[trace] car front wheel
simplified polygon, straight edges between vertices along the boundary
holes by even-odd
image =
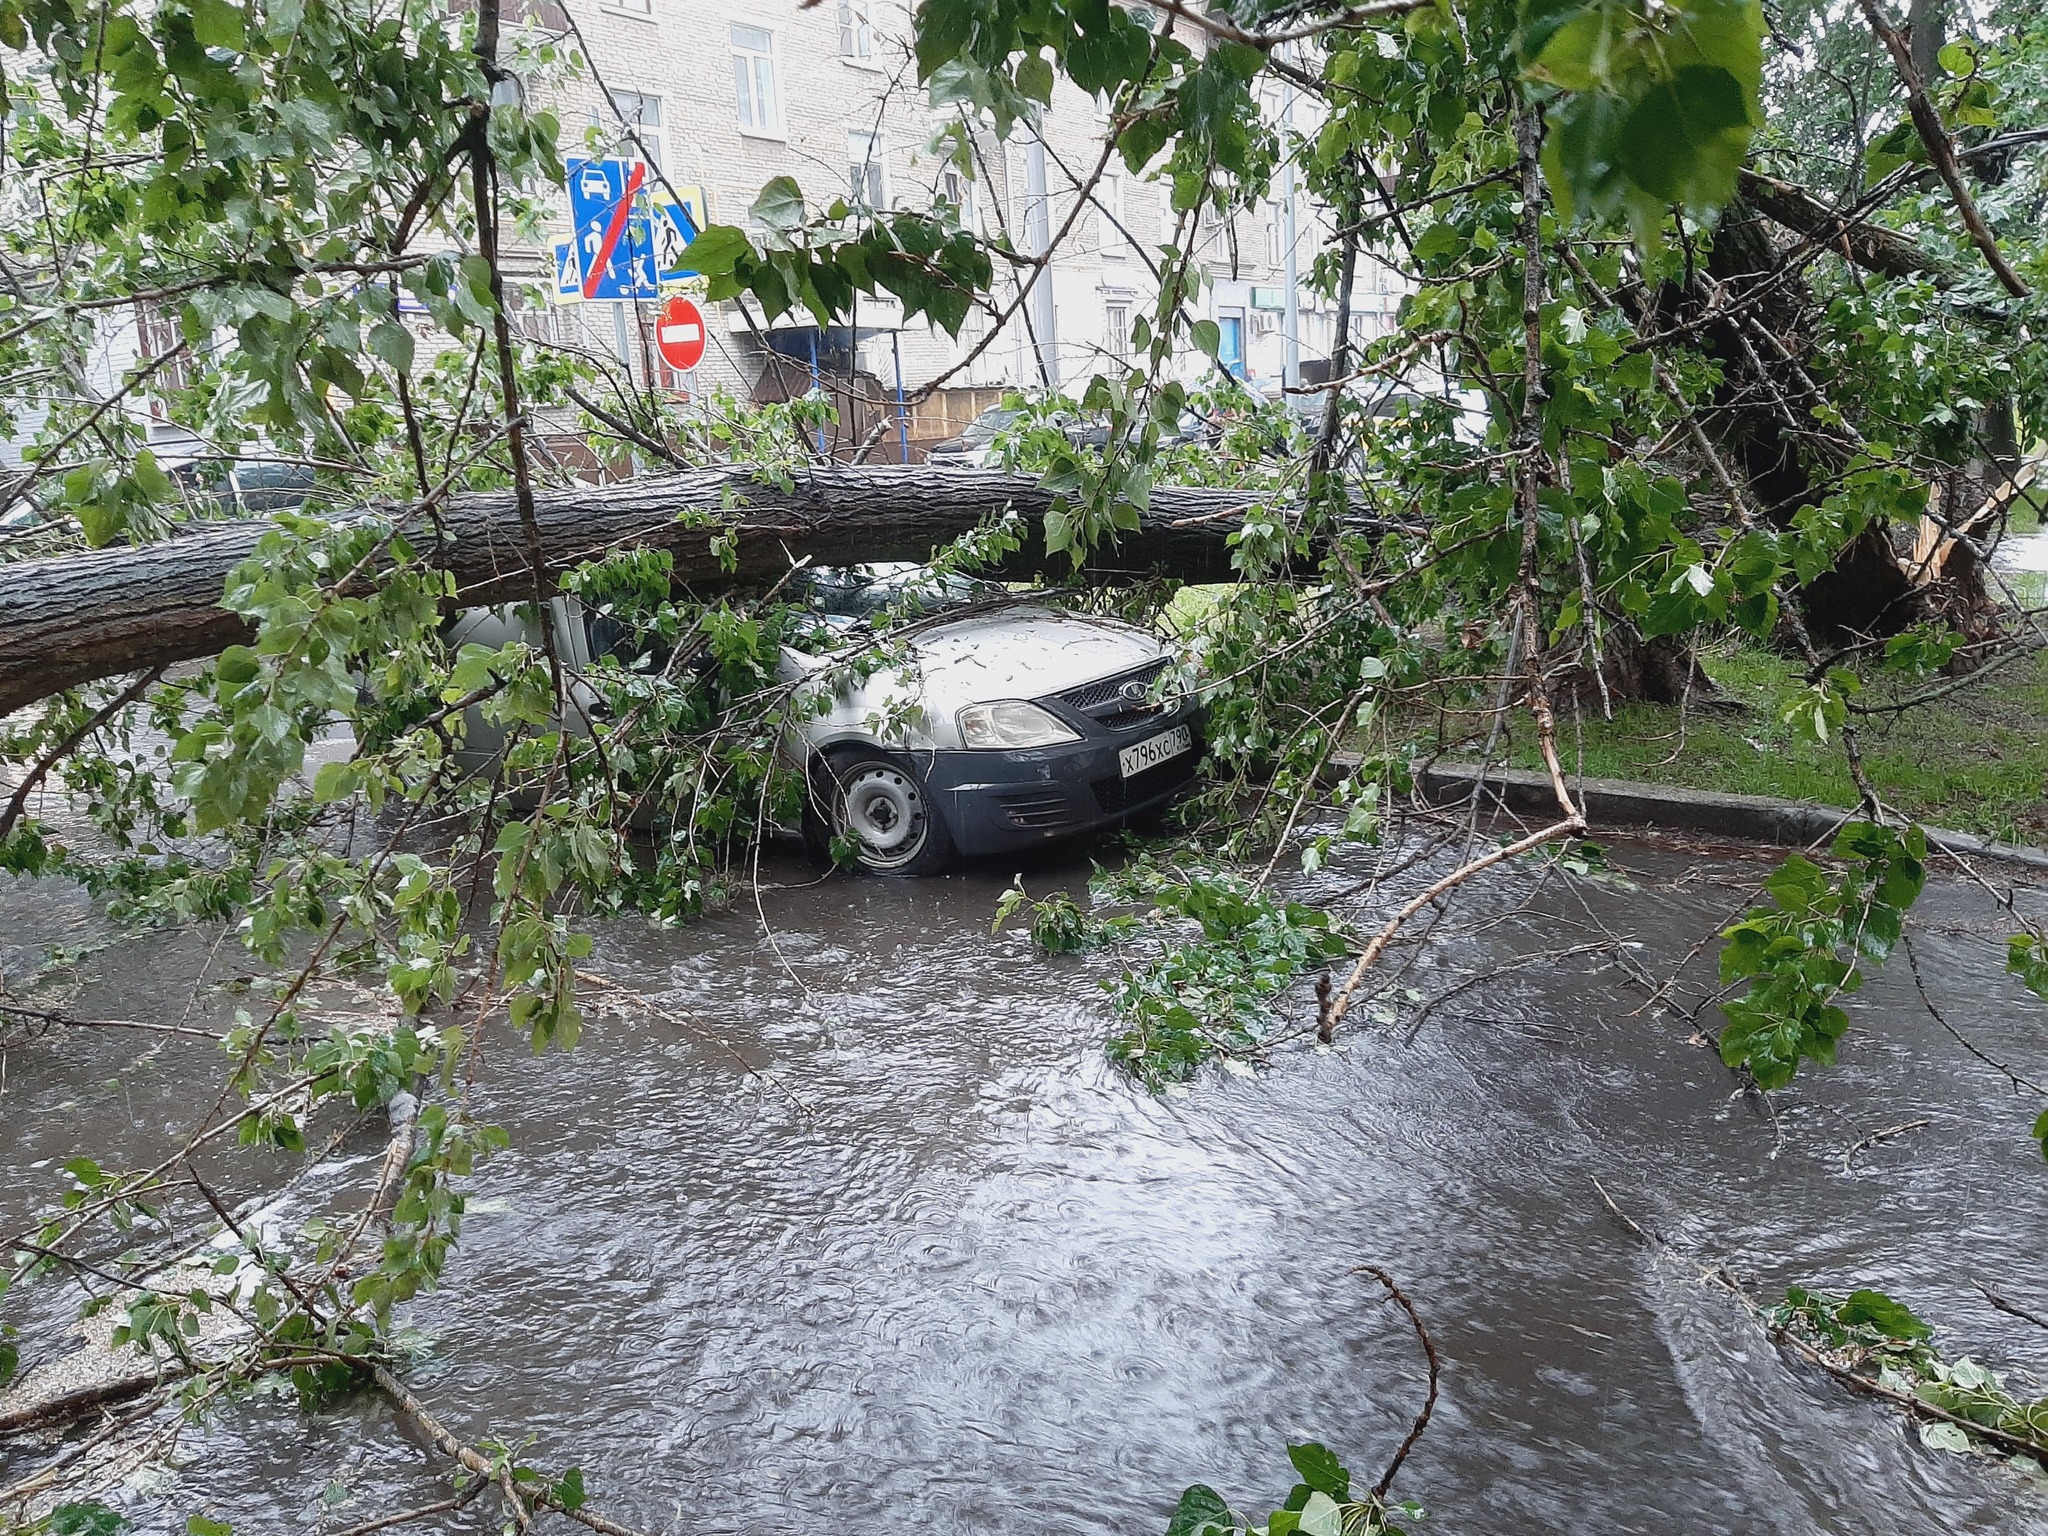
[[[880,754],[864,753],[837,758],[824,767],[808,808],[806,829],[817,852],[829,854],[833,842],[847,846],[861,870],[885,876],[910,877],[939,873],[951,865],[956,857],[954,844],[921,776],[908,764]]]

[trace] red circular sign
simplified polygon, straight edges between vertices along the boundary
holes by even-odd
[[[662,307],[656,324],[656,341],[661,357],[673,370],[684,371],[695,369],[705,356],[707,332],[702,312],[690,298],[671,297]]]

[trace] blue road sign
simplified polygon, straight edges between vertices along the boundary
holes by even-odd
[[[570,159],[567,163],[567,186],[573,230],[571,239],[582,280],[580,298],[596,300],[620,300],[657,297],[652,228],[641,199],[646,167],[640,162],[614,158],[604,160]]]
[[[654,204],[652,229],[657,282],[666,284],[697,275],[687,264],[686,248],[697,238],[698,226],[692,221],[688,208],[672,202],[662,202]]]
[[[555,298],[557,303],[571,303],[581,301],[582,277],[580,263],[577,258],[576,245],[565,241],[554,244]]]
[[[687,262],[686,249],[709,222],[703,188],[693,186],[680,189],[680,200],[665,187],[656,191],[651,203],[655,274],[660,285],[669,287],[699,275]]]

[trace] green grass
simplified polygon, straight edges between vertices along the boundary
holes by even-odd
[[[1856,717],[1866,768],[1881,798],[1899,811],[1925,823],[2023,843],[2048,844],[2048,652],[2013,661],[1990,677],[1897,716]],[[1568,768],[1590,775],[1790,798],[1849,808],[1859,800],[1839,744],[1813,743],[1782,721],[1784,709],[1803,688],[1796,668],[1777,656],[1756,649],[1732,647],[1704,657],[1705,669],[1739,710],[1691,710],[1681,735],[1678,709],[1639,704],[1617,707],[1613,721],[1567,712],[1560,720],[1560,751]],[[1937,679],[1874,683],[1862,702],[1874,703],[1943,684]],[[1517,767],[1537,766],[1534,742],[1517,739],[1510,756]]]

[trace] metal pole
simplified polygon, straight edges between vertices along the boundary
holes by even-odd
[[[616,301],[611,304],[615,326],[615,346],[617,354],[629,380],[634,378],[633,356],[626,316],[627,301]]]
[[[1036,130],[1026,145],[1026,238],[1032,255],[1044,259],[1032,277],[1032,314],[1044,387],[1053,392],[1060,388],[1060,375],[1052,266],[1050,258],[1051,239],[1045,144]]]
[[[1288,143],[1285,147],[1286,159],[1283,169],[1282,235],[1283,241],[1283,386],[1289,388],[1299,387],[1300,367],[1297,238],[1297,178],[1293,146]],[[1291,133],[1293,114],[1293,89],[1289,87],[1283,99],[1282,114],[1283,134]]]
[[[895,373],[895,386],[899,439],[899,462],[908,464],[908,449],[907,420],[900,348],[900,332],[891,331]]]
[[[815,325],[809,328],[809,369],[813,392],[823,393],[818,351],[818,329]],[[816,430],[816,445],[821,454],[825,453],[827,448],[826,434],[822,422]]]

